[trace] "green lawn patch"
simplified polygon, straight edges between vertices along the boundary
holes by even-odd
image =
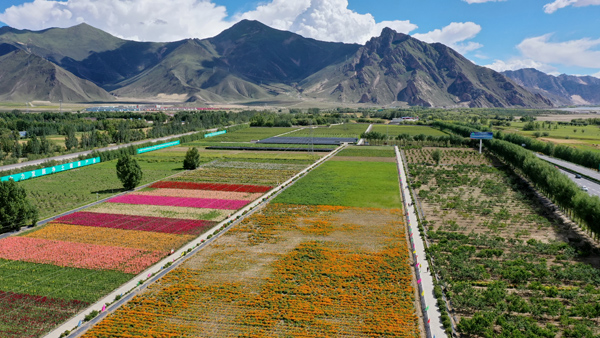
[[[97,271],[85,269],[62,267],[46,264],[40,264],[17,261],[11,261],[0,259],[0,290],[10,292],[33,295],[37,295],[67,300],[77,300],[92,303],[131,279],[135,275],[114,271]]]
[[[393,147],[387,147],[373,146],[375,147],[369,146],[370,147],[364,146],[360,147],[356,146],[347,147],[337,154],[337,156],[350,157],[395,157],[395,152]]]
[[[357,207],[388,208],[401,208],[399,193],[397,167],[395,163],[370,162],[327,162],[308,174],[276,198],[273,202],[280,203],[318,205],[333,205]]]
[[[374,125],[371,131],[378,132],[383,134],[388,135],[393,138],[401,134],[408,134],[412,136],[423,134],[429,136],[443,136],[447,134],[437,129],[430,127],[426,126],[412,125]]]

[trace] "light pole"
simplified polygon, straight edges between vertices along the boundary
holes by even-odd
[[[62,100],[59,100],[60,109],[60,113],[62,113]]]

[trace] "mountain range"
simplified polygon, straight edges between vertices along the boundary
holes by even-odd
[[[10,27],[0,27],[0,100],[24,101],[39,100],[87,102],[121,99],[148,99],[163,95],[176,97],[183,101],[206,103],[247,103],[264,101],[309,100],[343,104],[362,103],[377,105],[398,105],[488,107],[546,107],[563,103],[544,89],[528,91],[521,86],[529,86],[533,82],[509,74],[505,76],[488,68],[477,66],[452,49],[440,43],[429,44],[387,28],[364,45],[317,41],[290,32],[273,29],[259,22],[244,20],[210,39],[189,39],[173,42],[142,42],[123,40],[86,24],[65,28],[53,28],[41,31],[18,30]]]
[[[530,91],[534,93],[538,93],[550,99],[556,105],[562,106],[567,105],[600,105],[600,79],[592,76],[576,76],[563,74],[558,76],[553,76],[531,68],[512,71],[507,71],[502,73]]]

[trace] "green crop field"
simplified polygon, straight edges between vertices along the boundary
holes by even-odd
[[[18,261],[9,261],[0,259],[0,291],[37,295],[44,295],[48,297],[69,300],[78,300],[90,303],[97,301],[99,297],[108,293],[131,279],[133,275],[115,271],[97,271],[85,269],[64,267],[46,264],[41,264]],[[41,279],[40,276],[47,276]]]
[[[284,136],[295,137],[311,137],[309,136],[318,137],[353,137],[358,138],[361,133],[365,132],[368,127],[368,124],[345,124],[341,125],[337,125],[329,127],[323,127],[313,128],[312,133],[310,128],[306,128]]]
[[[395,163],[368,162],[326,162],[277,197],[273,202],[278,203],[319,205],[330,205],[377,208],[401,208],[399,193],[397,168]]]
[[[348,147],[337,154],[337,156],[350,157],[395,157],[395,152],[393,147],[379,146],[359,147],[361,146],[352,146]]]
[[[217,136],[204,139],[199,141],[199,143],[203,143],[207,142],[211,143],[218,142],[249,142],[253,140],[259,140],[275,136],[298,129],[293,127],[289,128],[285,127],[252,127],[243,129]]]
[[[388,135],[393,138],[401,134],[408,134],[412,136],[421,134],[435,136],[443,136],[447,134],[437,129],[431,128],[433,127],[414,125],[404,125],[400,126],[396,125],[374,125],[371,131],[377,132]]]

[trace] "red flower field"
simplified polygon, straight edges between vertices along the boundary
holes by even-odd
[[[55,221],[60,223],[89,226],[95,226],[128,230],[150,231],[177,234],[188,234],[197,235],[203,233],[206,228],[214,226],[217,222],[201,220],[174,219],[170,218],[141,216],[86,212],[79,212],[64,216]]]

